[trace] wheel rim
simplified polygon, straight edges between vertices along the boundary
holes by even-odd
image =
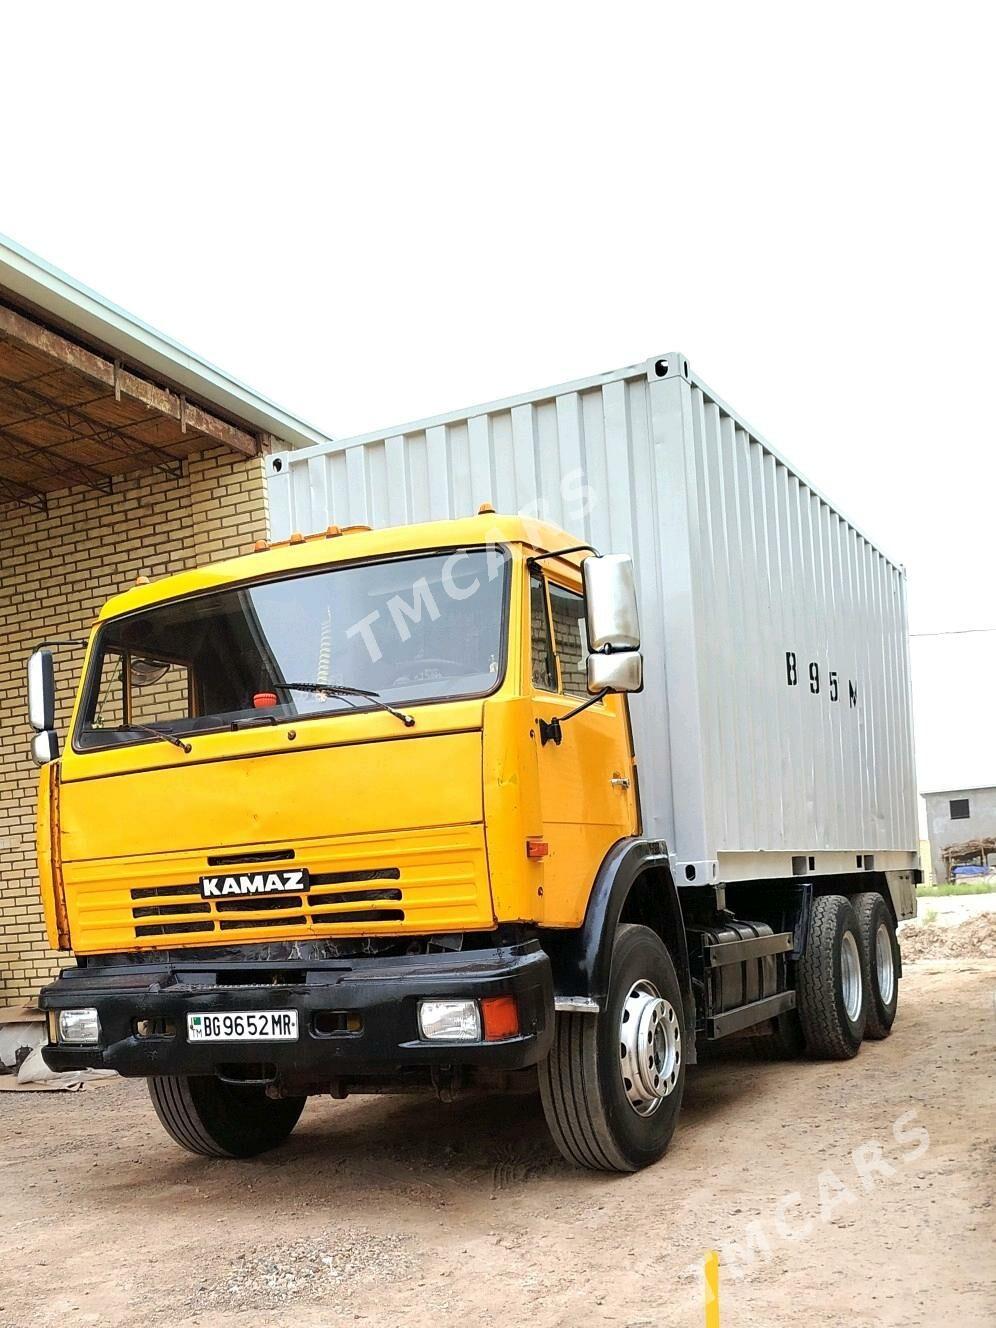
[[[880,997],[884,1005],[889,1006],[893,998],[895,987],[895,972],[892,941],[889,929],[883,921],[877,928],[875,942],[876,975]]]
[[[848,1019],[853,1023],[857,1021],[860,1015],[863,995],[862,988],[861,966],[857,943],[852,932],[848,931],[843,936],[841,946],[841,976],[843,1000]]]
[[[637,1114],[645,1117],[653,1114],[676,1086],[681,1062],[681,1036],[679,1019],[674,1008],[649,980],[640,980],[632,986],[622,1006],[619,1035],[621,1076],[629,1104]]]

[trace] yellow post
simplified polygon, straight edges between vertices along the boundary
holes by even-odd
[[[705,1281],[705,1328],[720,1328],[719,1309],[719,1257],[717,1251],[709,1251],[706,1256],[704,1265]]]

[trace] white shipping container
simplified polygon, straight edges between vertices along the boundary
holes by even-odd
[[[390,429],[272,456],[266,460],[273,539],[348,523],[380,527],[470,515],[485,501],[501,512],[540,515],[605,552],[632,552],[638,577],[646,684],[644,693],[630,698],[645,834],[667,841],[676,882],[697,884],[867,869],[904,870],[917,866],[917,836],[904,573],[690,371],[685,357],[673,352],[623,370]]]

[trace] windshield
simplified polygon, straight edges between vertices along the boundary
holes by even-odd
[[[109,621],[98,634],[74,741],[80,751],[156,739],[156,733],[189,734],[231,726],[274,723],[336,713],[487,694],[499,684],[503,671],[504,625],[508,561],[503,551],[490,547],[338,567],[180,599]]]

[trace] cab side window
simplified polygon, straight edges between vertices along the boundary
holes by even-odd
[[[133,723],[151,725],[189,718],[193,713],[190,669],[186,664],[107,650],[103,656],[92,725],[93,729],[111,729],[124,728]]]
[[[566,694],[587,697],[587,671],[586,662],[588,654],[583,596],[551,581],[549,585],[549,594],[555,649],[560,669],[560,690]]]
[[[545,581],[541,576],[534,573],[530,577],[530,622],[532,665],[532,685],[539,689],[554,692],[558,690],[557,669],[547,605]]]
[[[92,725],[93,729],[117,728],[124,724],[126,715],[124,670],[125,666],[124,656],[116,651],[108,650],[103,654],[96,701],[94,707]]]

